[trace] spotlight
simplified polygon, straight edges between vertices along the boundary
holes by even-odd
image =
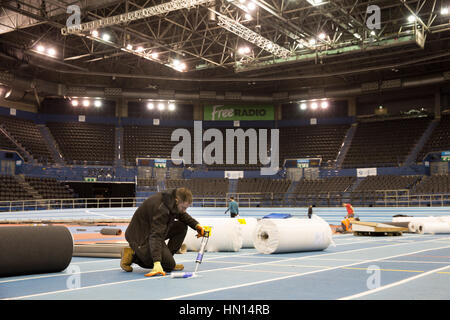
[[[440,12],[442,14],[440,15],[445,15],[449,14],[449,10],[446,6],[445,8],[442,8]]]
[[[313,38],[309,40],[309,45],[314,46],[316,44],[316,40]]]
[[[99,32],[97,30],[93,30],[91,33],[92,36],[94,37],[98,37],[99,36]]]
[[[148,102],[150,103],[147,103],[147,109],[149,110],[153,110],[154,108],[154,104],[152,102]]]
[[[256,9],[256,6],[254,2],[250,2],[247,4],[247,8],[252,11]]]
[[[43,53],[45,51],[45,47],[41,45],[38,45],[36,49],[37,49],[38,52]]]
[[[302,110],[306,110],[307,108],[307,104],[305,103],[301,103],[300,106],[301,111]]]
[[[136,52],[138,52],[139,53],[144,51],[144,48],[142,46],[138,46],[140,47],[137,47]]]
[[[72,106],[77,107],[79,103],[78,100],[72,100],[71,102]]]
[[[250,48],[247,46],[242,46],[244,47],[240,47],[238,50],[238,53],[241,55],[249,54],[250,52]]]
[[[159,104],[158,102],[158,110],[162,111],[166,108],[165,107],[164,103],[160,102]]]
[[[317,102],[312,102],[311,104],[311,108],[312,110],[316,110],[318,107],[318,106]]]
[[[324,109],[328,108],[328,101],[322,101],[321,104],[321,108]]]
[[[111,38],[109,34],[108,33],[104,33],[102,36],[102,40],[106,41],[110,41]]]
[[[159,55],[159,53],[157,52],[153,52],[152,51],[151,56],[153,59],[158,59]]]
[[[126,47],[126,49],[131,50],[133,49],[133,46],[130,44],[129,43]]]
[[[94,102],[94,106],[97,107],[97,108],[102,106],[102,101],[100,100],[95,100]]]
[[[252,16],[248,13],[244,13],[246,14],[244,16],[246,20],[252,20]]]
[[[326,38],[326,34],[322,32],[323,33],[321,33],[317,36],[322,40],[324,40]]]
[[[53,48],[49,48],[47,51],[48,55],[52,56],[53,58],[56,54],[56,50]]]
[[[4,98],[7,99],[11,96],[12,92],[12,89],[9,89],[8,91],[7,89],[4,95]],[[0,96],[2,93],[3,92],[0,92]]]
[[[83,104],[84,107],[89,107],[90,103],[89,100],[83,100],[82,104]]]
[[[169,103],[168,108],[170,111],[174,111],[175,109],[175,104],[173,103]]]
[[[414,15],[410,15],[408,18],[408,22],[412,23],[416,21],[416,17]]]

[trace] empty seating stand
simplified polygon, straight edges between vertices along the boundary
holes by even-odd
[[[408,190],[415,186],[415,184],[419,182],[422,176],[407,176],[383,175],[381,176],[369,176],[364,179],[357,187],[354,191],[358,192],[363,191],[400,190]]]
[[[171,142],[171,133],[178,128],[172,127],[146,126],[123,126],[123,135],[124,157],[126,165],[132,166],[136,165],[136,158],[140,157],[157,158],[164,158],[171,159],[172,148],[179,142]],[[191,129],[187,129],[191,131],[191,143],[193,143],[193,134]],[[193,147],[192,149],[192,155],[193,153]]]
[[[309,126],[289,127],[280,128],[280,161],[282,165],[284,159],[310,158],[315,157],[321,157],[323,165],[335,161],[348,129],[350,128],[350,125],[313,125]]]
[[[343,168],[366,167],[374,167],[401,166],[420,138],[428,126],[431,120],[427,117],[421,118],[413,118],[379,121],[363,122],[359,123],[349,149],[343,162]]]
[[[19,119],[14,117],[0,116],[0,121],[9,134],[37,161],[43,164],[53,164],[54,160],[48,147],[38,128],[34,122],[29,120]]]
[[[62,199],[75,198],[75,194],[74,194],[73,190],[66,185],[60,182],[53,178],[26,177],[25,178],[26,182],[36,190],[43,199]]]
[[[313,194],[335,192],[344,192],[356,181],[356,177],[329,177],[331,178],[326,178],[310,180],[305,179],[298,181],[295,189],[294,193],[299,194]]]
[[[413,190],[414,193],[419,194],[437,194],[450,193],[450,175],[435,175],[431,176],[425,176],[418,185],[417,184]]]
[[[201,178],[194,178],[192,179],[170,179],[166,180],[166,187],[169,189],[177,188],[181,187],[185,187],[191,190],[194,196],[201,197],[225,197],[228,191],[229,184],[228,179],[224,178],[215,178],[211,179]]]
[[[114,161],[115,149],[115,129],[114,125],[74,122],[60,123],[50,122],[46,124],[58,145],[65,160],[68,164],[89,164],[112,165]]]
[[[14,176],[10,175],[0,175],[0,201],[28,200],[32,200],[33,196],[26,191],[17,181]]]
[[[450,150],[450,115],[443,115],[439,123],[436,127],[418,155],[417,160],[418,162],[422,162],[423,158],[425,157],[427,153],[434,151],[446,151]]]

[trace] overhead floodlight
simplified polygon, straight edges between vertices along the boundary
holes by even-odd
[[[45,51],[45,47],[41,45],[38,45],[36,49],[38,52],[43,53]]]
[[[248,10],[252,11],[256,9],[256,4],[253,2],[249,2],[247,5]]]
[[[175,109],[175,104],[173,103],[169,103],[168,108],[170,111],[174,111]]]
[[[166,108],[165,107],[164,103],[160,102],[159,104],[158,102],[158,110],[162,111]]]
[[[78,100],[72,100],[71,102],[72,106],[77,107],[79,104]]]
[[[311,105],[310,104],[312,110],[316,110],[318,107],[318,106],[317,102],[312,102]]]
[[[98,37],[99,36],[99,32],[97,30],[93,30],[91,33],[92,36],[94,37]]]
[[[94,106],[97,107],[97,108],[102,106],[102,104],[101,100],[95,100],[94,102]]]
[[[307,2],[314,6],[318,6],[323,4],[326,3],[322,0],[307,0]]]
[[[449,9],[448,7],[445,7],[441,8],[441,12],[440,10],[441,15],[448,15],[449,13]]]
[[[90,103],[90,101],[88,100],[83,100],[82,104],[83,104],[84,107],[89,107]]]
[[[408,22],[411,23],[415,22],[416,21],[416,17],[414,15],[410,15],[409,17],[408,15]]]
[[[157,52],[153,52],[152,51],[151,56],[153,59],[158,59],[159,55],[159,53]]]
[[[144,51],[144,48],[141,46],[140,46],[136,48],[136,52],[138,52],[139,53]]]
[[[102,36],[102,40],[106,41],[110,41],[111,37],[108,33],[104,33]]]
[[[290,51],[267,39],[255,32],[242,25],[238,22],[230,18],[219,13],[217,13],[218,22],[217,25],[235,34],[245,40],[261,48],[266,51],[271,53],[275,56],[286,58],[292,55]]]
[[[243,46],[238,49],[238,53],[241,55],[246,55],[250,53],[251,51],[249,47],[247,46]]]
[[[47,51],[48,55],[52,56],[52,57],[56,56],[56,50],[53,48],[49,48]]]
[[[132,50],[133,48],[134,47],[130,44],[129,43],[126,47],[128,50]]]
[[[309,41],[309,45],[314,46],[316,44],[316,40],[313,38],[312,37]]]
[[[301,111],[302,110],[306,110],[307,108],[307,104],[305,103],[301,103],[300,106]]]
[[[154,104],[152,102],[148,102],[150,103],[147,103],[147,109],[149,110],[153,110],[154,108]]]
[[[328,108],[328,101],[322,101],[321,104],[321,108],[324,109]]]
[[[322,32],[323,33],[321,33],[318,35],[319,39],[324,40],[326,38],[326,34]]]

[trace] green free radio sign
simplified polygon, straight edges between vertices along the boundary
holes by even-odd
[[[226,120],[230,121],[239,120],[274,120],[274,107],[270,105],[252,106],[223,105],[209,105],[204,107],[204,120],[208,121],[221,121]]]

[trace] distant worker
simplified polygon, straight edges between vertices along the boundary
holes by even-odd
[[[239,215],[239,211],[238,204],[234,199],[235,198],[231,196],[229,199],[230,203],[229,201],[228,209],[225,211],[224,215],[225,214],[229,211],[230,211],[230,217],[233,218]]]
[[[344,219],[344,220],[341,221],[341,225],[342,231],[340,232],[349,232],[351,228],[351,222],[355,220],[354,215],[354,210],[351,204],[349,203],[344,203],[341,205],[347,209],[347,214]]]
[[[308,208],[308,218],[311,219],[313,212],[313,208],[312,210],[313,206],[311,204]]]

